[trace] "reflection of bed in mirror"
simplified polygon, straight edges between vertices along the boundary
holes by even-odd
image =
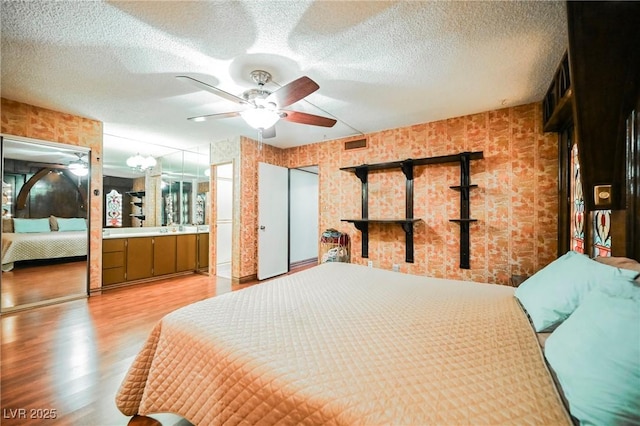
[[[10,219],[3,219],[2,248],[2,271],[11,271],[17,262],[33,260],[58,259],[83,257],[87,255],[87,235],[86,220],[82,218],[58,218],[52,215],[50,218]]]

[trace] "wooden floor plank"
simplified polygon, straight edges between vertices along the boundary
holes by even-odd
[[[23,262],[18,262],[12,271],[2,272],[2,280],[0,300],[0,305],[3,312],[34,304],[45,304],[50,301],[60,298],[79,298],[87,295],[87,264],[86,260],[71,259],[73,260],[58,260]]]
[[[3,315],[1,319],[2,337],[0,363],[1,380],[0,403],[2,410],[0,422],[4,425],[48,424],[93,425],[159,425],[190,424],[179,416],[168,414],[130,418],[121,414],[116,408],[114,399],[118,388],[134,358],[153,327],[165,314],[188,304],[224,293],[247,287],[252,284],[232,285],[230,280],[202,275],[188,275],[181,277],[105,291],[97,296]],[[55,421],[36,418],[46,414],[48,410],[55,410]]]

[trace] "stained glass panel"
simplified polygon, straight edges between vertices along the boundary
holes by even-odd
[[[106,196],[106,207],[105,211],[106,217],[106,227],[122,227],[122,194],[118,193],[116,190],[112,189]]]
[[[593,255],[594,257],[601,256],[605,257],[607,256],[611,256],[611,236],[610,232],[611,222],[611,210],[596,210],[593,216],[594,220],[593,222],[594,234]]]
[[[571,170],[572,174],[571,179],[571,197],[572,201],[571,206],[571,212],[572,224],[571,228],[572,232],[571,239],[571,249],[584,254],[584,221],[585,217],[584,202],[580,172],[580,167],[578,159],[578,153],[577,144],[574,143],[571,154]]]

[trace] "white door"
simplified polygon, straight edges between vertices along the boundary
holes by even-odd
[[[258,265],[257,278],[261,280],[288,272],[288,169],[286,168],[259,162],[258,191]]]

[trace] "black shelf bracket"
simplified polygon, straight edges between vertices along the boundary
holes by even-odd
[[[362,199],[361,200],[361,217],[366,219],[368,216],[368,169],[366,166],[362,166],[356,168],[354,172],[356,176],[360,179],[362,185],[361,192]],[[365,240],[363,237],[363,253],[365,253]],[[368,237],[367,238],[367,252],[368,250]],[[364,255],[363,255],[363,257],[369,257]],[[366,235],[368,236],[368,231]]]
[[[360,179],[363,184],[366,184],[368,179],[368,170],[365,164],[364,166],[360,166],[355,168],[355,175]]]
[[[413,238],[414,234],[413,229],[414,224],[410,222],[405,222],[400,224],[405,232],[405,262],[410,263],[414,263],[414,243]]]
[[[361,256],[364,258],[368,258],[368,222],[361,221],[359,222],[354,222],[354,226],[361,232],[361,236],[362,240],[361,245]]]
[[[401,162],[400,167],[405,176],[407,180],[413,180],[413,160],[409,159],[406,160]]]

